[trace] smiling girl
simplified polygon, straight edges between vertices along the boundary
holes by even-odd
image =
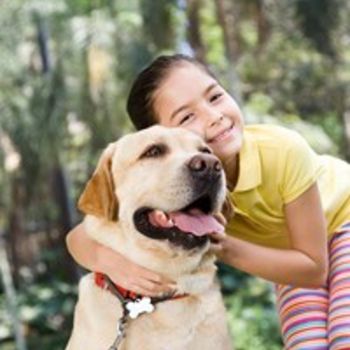
[[[235,215],[226,225],[226,235],[213,232],[214,248],[220,260],[231,266],[275,283],[282,333],[286,349],[350,349],[350,165],[333,157],[317,155],[298,133],[280,127],[268,125],[244,125],[242,114],[235,100],[227,93],[207,67],[192,58],[182,55],[160,56],[139,74],[132,87],[128,101],[128,112],[136,128],[142,129],[157,123],[169,127],[183,127],[201,136],[221,160],[226,173],[229,197],[235,208]],[[155,295],[166,292],[174,287],[170,281],[127,260],[123,257],[89,239],[80,224],[68,236],[67,241],[70,252],[79,263],[90,270],[104,272],[116,283],[127,289],[146,295]]]

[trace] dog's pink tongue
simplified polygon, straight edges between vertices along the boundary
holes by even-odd
[[[167,215],[163,212],[159,210],[154,210],[149,213],[149,219],[152,225],[160,227],[169,228],[175,226],[177,226],[181,231],[191,233],[197,236],[202,236],[209,233],[216,232],[220,233],[224,232],[224,226],[219,223],[212,215],[207,215],[196,209],[192,209],[189,213],[179,212],[172,212]]]
[[[169,217],[173,220],[174,224],[182,231],[192,233],[193,235],[200,236],[214,232],[220,233],[224,232],[224,228],[213,216],[200,213],[196,213],[194,216],[193,213],[189,214],[182,212],[173,212],[169,213]]]

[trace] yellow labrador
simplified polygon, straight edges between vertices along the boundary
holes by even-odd
[[[66,350],[106,350],[110,349],[131,350],[232,350],[222,298],[215,276],[214,256],[209,249],[210,243],[207,233],[224,229],[213,215],[221,211],[225,196],[225,179],[220,162],[200,138],[187,131],[156,126],[145,130],[125,136],[118,141],[109,145],[100,158],[98,165],[79,201],[79,207],[87,215],[84,221],[86,231],[97,241],[117,251],[136,263],[176,281],[177,291],[176,295],[168,299],[137,298],[133,300],[125,296],[104,276],[93,274],[89,274],[82,279],[79,286],[79,298],[75,311],[73,331]]]

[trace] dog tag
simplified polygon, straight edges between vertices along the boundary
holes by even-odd
[[[130,318],[135,319],[140,315],[144,313],[149,313],[153,312],[155,308],[153,304],[151,303],[151,299],[148,297],[143,297],[143,298],[135,300],[136,301],[131,301],[126,304],[126,308],[129,312],[129,314]]]

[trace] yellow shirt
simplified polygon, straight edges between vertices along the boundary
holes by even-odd
[[[284,248],[289,248],[288,234],[283,209],[284,205],[294,200],[304,192],[316,181],[320,190],[322,204],[327,221],[328,235],[332,234],[344,223],[350,220],[350,164],[334,157],[317,155],[297,132],[273,125],[250,125],[245,127],[242,148],[240,153],[238,182],[234,190],[229,195],[235,207],[235,215],[227,226],[227,232],[236,237],[255,243],[271,247]]]

